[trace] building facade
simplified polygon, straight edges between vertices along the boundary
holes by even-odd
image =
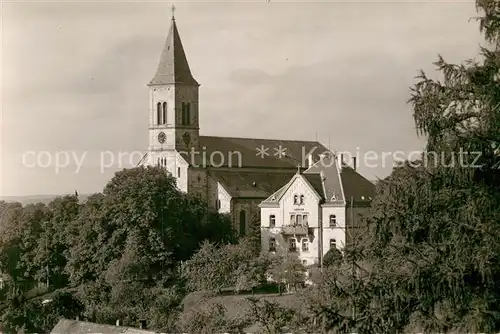
[[[261,239],[262,251],[267,252],[286,253],[297,258],[305,265],[319,264],[325,254],[331,249],[342,249],[358,235],[363,230],[362,217],[366,213],[374,194],[373,184],[364,178],[333,154],[329,153],[321,156],[317,162],[311,161],[308,169],[303,172],[299,171],[282,187],[260,204],[261,212]]]
[[[171,24],[155,75],[148,85],[149,93],[149,107],[148,111],[149,125],[149,146],[146,154],[139,164],[146,165],[164,166],[176,179],[179,190],[204,198],[212,209],[231,215],[235,229],[241,235],[248,234],[250,222],[259,225],[261,211],[259,204],[290,181],[297,172],[297,168],[301,171],[308,169],[308,162],[319,160],[319,156],[329,150],[317,141],[303,141],[221,137],[200,135],[199,115],[200,111],[199,91],[200,85],[192,75],[175,20],[172,16]]]

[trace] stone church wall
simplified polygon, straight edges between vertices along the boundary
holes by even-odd
[[[251,230],[250,225],[254,224],[255,229],[260,229],[260,217],[260,209],[258,206],[262,201],[264,199],[247,199],[237,198],[232,200],[233,204],[232,216],[234,224],[234,228],[239,236],[243,230],[245,235],[249,234]],[[245,220],[243,224],[241,220],[242,217],[241,212],[244,211]]]

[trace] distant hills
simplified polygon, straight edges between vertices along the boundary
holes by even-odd
[[[0,201],[11,202],[18,202],[24,205],[28,204],[41,203],[47,204],[55,198],[65,196],[70,194],[64,194],[60,195],[41,195],[19,196],[0,196]],[[79,194],[78,196],[80,201],[84,201],[91,194]],[[377,184],[378,180],[370,180],[373,184]]]
[[[62,197],[71,194],[63,194],[61,195],[41,195],[19,196],[0,196],[0,201],[11,202],[18,202],[24,205],[38,203],[42,203],[47,204],[54,199],[58,197]],[[86,199],[89,195],[90,194],[79,194],[78,196],[80,200],[81,201]]]

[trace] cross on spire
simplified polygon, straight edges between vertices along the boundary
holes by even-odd
[[[172,20],[175,20],[175,18],[174,14],[176,9],[175,5],[172,5],[171,8],[172,16]]]
[[[297,166],[297,174],[301,174],[301,166],[299,163]]]

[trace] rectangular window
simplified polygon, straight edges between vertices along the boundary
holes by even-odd
[[[305,239],[302,239],[302,251],[304,252],[308,252],[309,250],[309,240],[307,238],[303,238]]]
[[[293,238],[291,239],[290,240],[290,252],[296,252],[297,250],[296,240],[297,239]]]
[[[330,228],[332,228],[336,226],[336,215],[330,215],[329,218],[329,224]]]
[[[181,175],[181,169],[179,166],[177,170],[178,177],[182,176]]]
[[[276,251],[276,245],[275,238],[270,238],[269,241],[269,251],[272,252]]]
[[[336,240],[334,239],[330,239],[330,249],[335,249],[336,247]]]
[[[303,224],[307,226],[308,224],[308,215],[303,215],[303,219],[302,217],[303,221]]]
[[[293,214],[291,215],[290,216],[290,224],[291,226],[295,225],[295,215]]]
[[[297,215],[297,225],[302,225],[302,215]]]
[[[269,226],[271,227],[275,227],[276,219],[275,220],[275,215],[270,215],[269,220]]]

